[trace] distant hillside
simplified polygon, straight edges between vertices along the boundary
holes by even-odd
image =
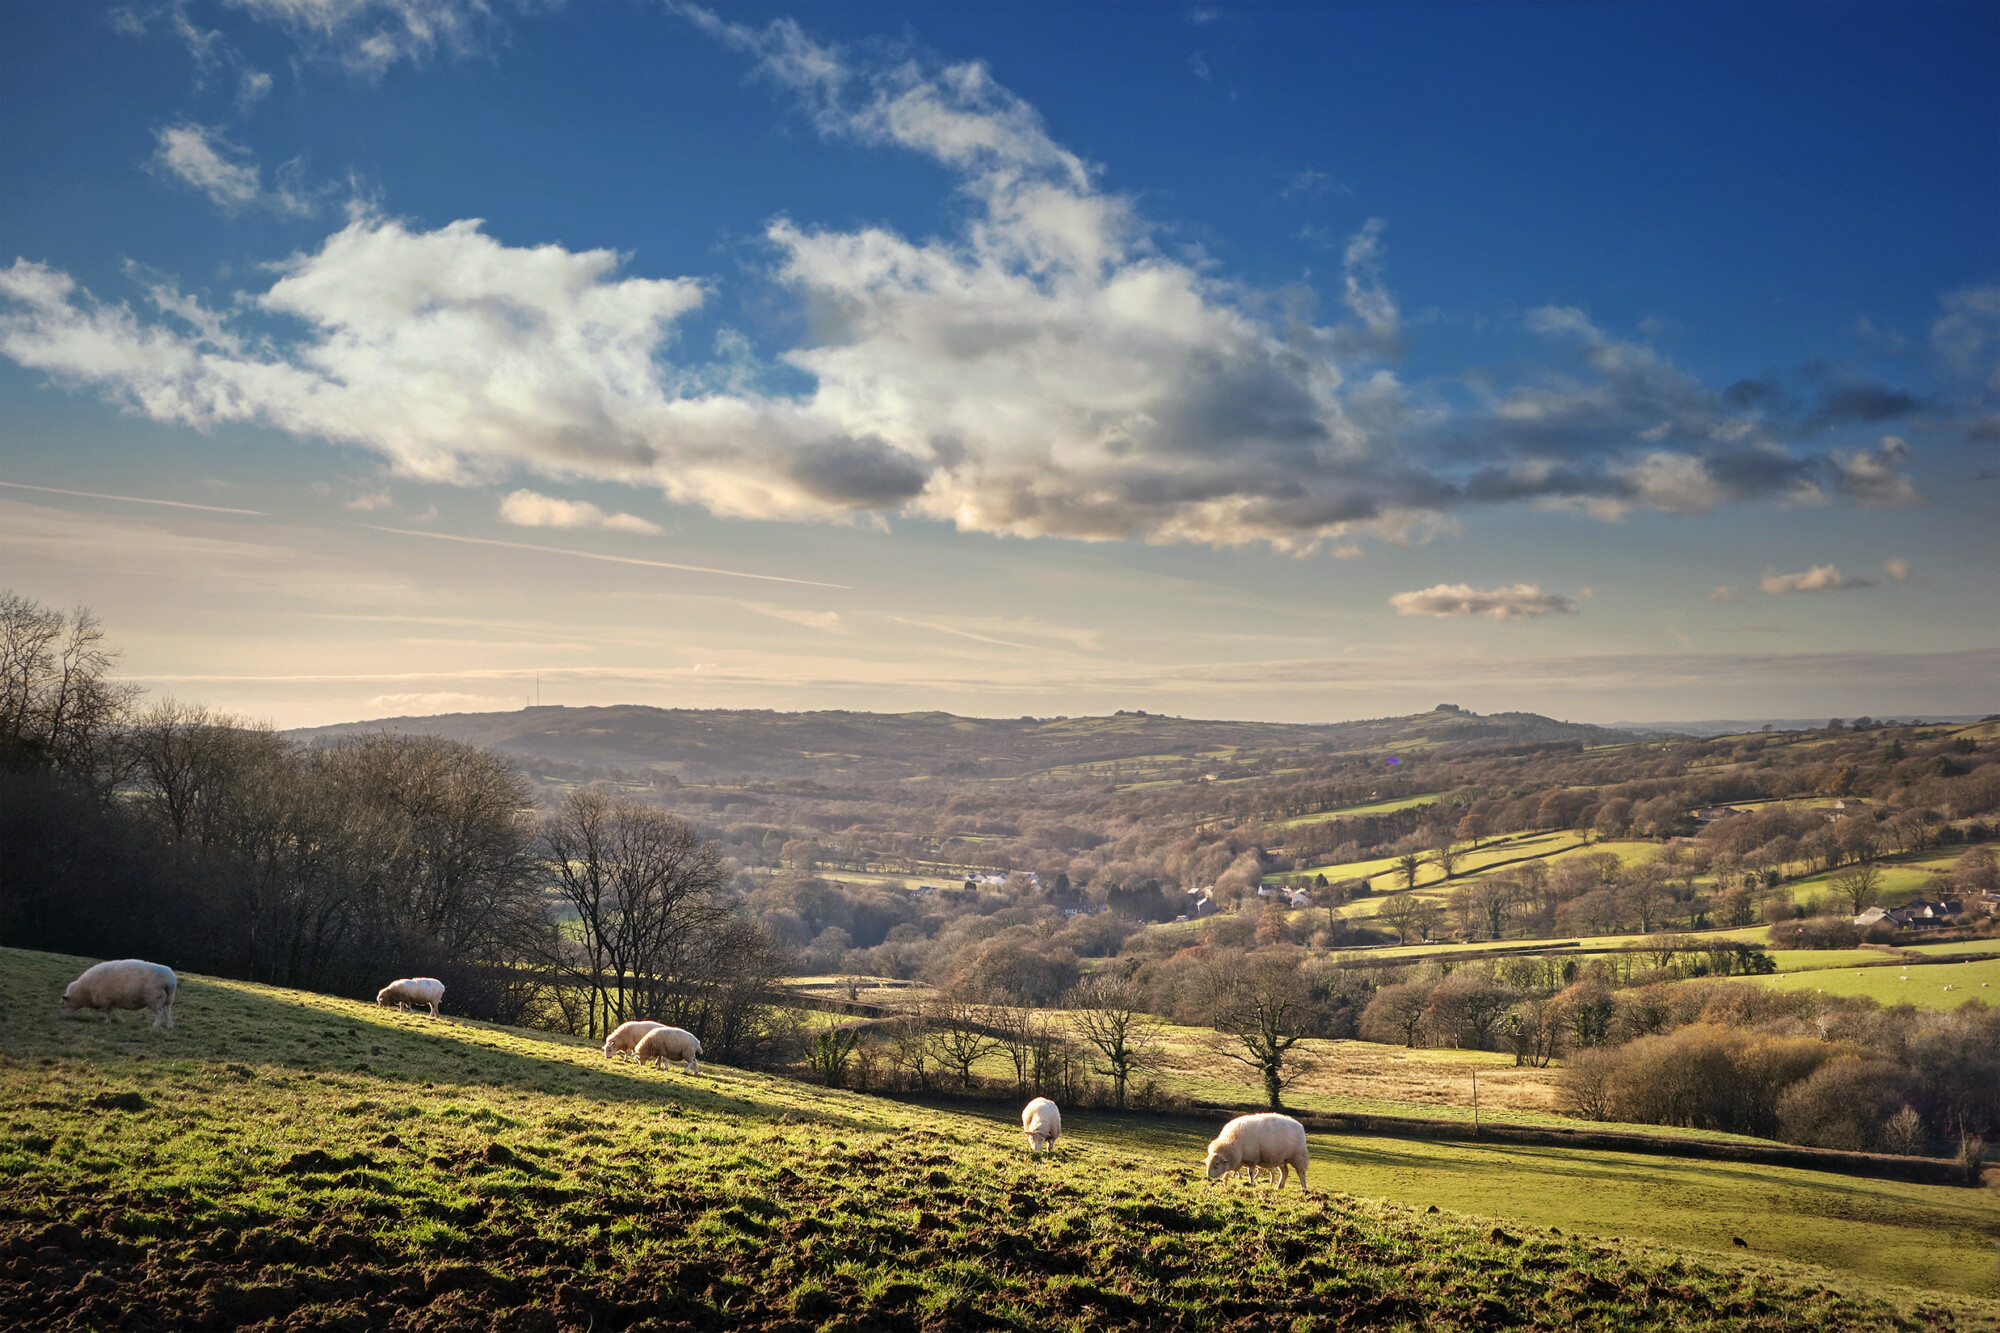
[[[1166,756],[1244,762],[1275,752],[1305,754],[1374,749],[1460,748],[1563,742],[1619,744],[1641,739],[1633,733],[1564,722],[1529,713],[1477,715],[1450,705],[1405,717],[1317,725],[1191,720],[1131,711],[1095,718],[981,719],[936,712],[881,714],[839,711],[697,710],[625,705],[606,707],[534,707],[508,712],[389,718],[301,730],[290,734],[307,740],[381,731],[436,734],[492,747],[522,757],[665,772],[696,780],[729,777],[829,780],[882,780],[934,776],[1011,776],[1067,766]]]
[[[1619,721],[1612,724],[1612,728],[1652,734],[1699,736],[1744,735],[1767,726],[1777,731],[1815,730],[1826,726],[1828,719],[1756,718],[1752,719],[1710,719],[1687,721],[1641,722]],[[1876,717],[1874,721],[1884,724],[1903,724],[1916,722],[1943,723],[1971,723],[1987,719],[1977,714],[1911,714]]]

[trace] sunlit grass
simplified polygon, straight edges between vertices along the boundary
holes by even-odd
[[[1009,1106],[987,1115],[900,1104],[711,1065],[695,1078],[605,1061],[593,1042],[186,976],[173,1030],[54,1015],[54,998],[82,961],[0,950],[0,1244],[18,1256],[0,1293],[0,1324],[98,1327],[167,1310],[215,1327],[271,1320],[363,1328],[407,1322],[503,1328],[669,1324],[758,1328],[1475,1327],[1666,1329],[1995,1328],[1995,1319],[1991,1285],[1970,1255],[1995,1227],[1993,1196],[1720,1164],[1348,1137],[1315,1140],[1314,1195],[1200,1180],[1204,1120],[1073,1115],[1052,1158],[1029,1157]],[[1730,1251],[1730,1230],[1754,1239],[1750,1257]]]

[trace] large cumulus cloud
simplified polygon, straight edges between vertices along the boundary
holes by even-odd
[[[138,414],[200,427],[242,420],[372,449],[403,475],[482,485],[518,473],[625,481],[728,516],[799,519],[891,511],[1012,535],[1347,549],[1362,535],[1401,540],[1434,529],[1467,505],[1532,501],[1613,518],[1636,507],[1687,513],[1740,501],[1909,500],[1904,445],[1800,453],[1803,414],[1707,387],[1647,347],[1602,330],[1578,309],[1549,308],[1530,317],[1554,361],[1470,405],[1397,378],[1402,329],[1385,278],[1382,224],[1365,226],[1346,248],[1341,315],[1325,320],[1165,251],[1130,200],[1099,188],[1095,168],[1050,137],[1038,113],[974,63],[943,65],[915,56],[859,59],[782,21],[757,30],[685,10],[711,37],[747,54],[826,136],[924,155],[954,172],[967,220],[955,235],[917,240],[883,228],[829,230],[781,217],[768,226],[769,278],[807,314],[808,339],[777,354],[811,386],[794,394],[756,387],[776,380],[686,352],[675,329],[712,294],[702,279],[634,277],[616,252],[502,244],[469,219],[426,232],[362,208],[317,248],[281,263],[270,286],[216,310],[163,286],[148,291],[149,314],[92,297],[61,272],[23,259],[0,275],[0,351],[65,383],[95,388]],[[421,7],[279,5],[300,26],[407,18]],[[1843,384],[1837,411],[1872,422],[1903,410],[1895,395]]]

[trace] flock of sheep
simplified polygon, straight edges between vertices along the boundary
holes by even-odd
[[[1235,1117],[1207,1147],[1206,1177],[1213,1181],[1243,1171],[1253,1182],[1260,1170],[1270,1175],[1281,1189],[1293,1172],[1303,1193],[1309,1158],[1305,1129],[1296,1119],[1272,1112]],[[66,1018],[84,1010],[151,1010],[154,1027],[172,1029],[177,979],[170,967],[135,959],[102,962],[89,968],[63,991],[59,1013]],[[703,1045],[693,1033],[652,1020],[621,1023],[607,1038],[602,1049],[606,1059],[623,1055],[639,1063],[680,1064],[687,1075],[697,1073]],[[426,1008],[436,1018],[444,992],[443,984],[434,978],[406,978],[392,982],[377,994],[377,1005]],[[1062,1131],[1060,1110],[1052,1100],[1039,1096],[1026,1105],[1020,1118],[1031,1151],[1050,1150]]]

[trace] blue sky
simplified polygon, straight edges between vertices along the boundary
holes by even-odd
[[[95,606],[148,687],[289,724],[519,704],[539,678],[546,702],[1075,713],[1129,709],[1321,721],[1453,703],[1596,720],[1990,711],[1997,671],[1994,516],[2000,468],[2000,11],[1989,5],[680,5],[621,0],[234,0],[230,3],[0,6],[0,492],[0,582],[47,602]]]

